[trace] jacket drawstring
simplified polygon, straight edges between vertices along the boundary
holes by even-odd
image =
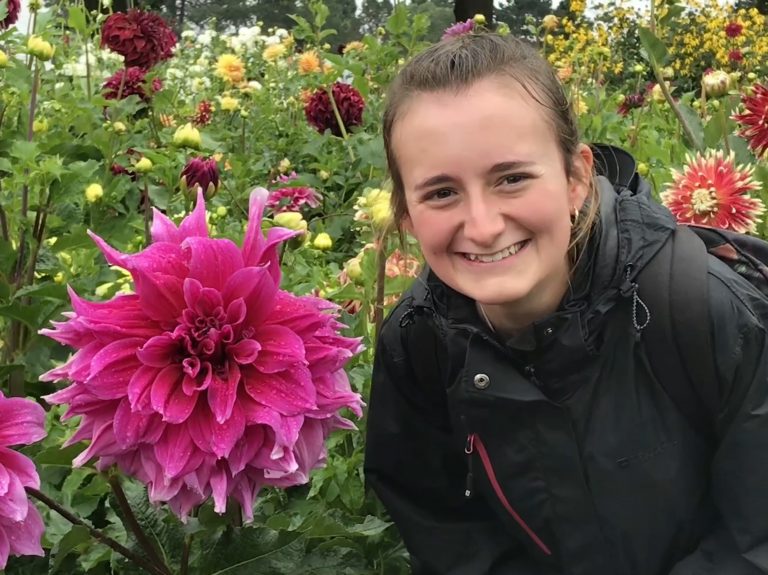
[[[635,329],[636,337],[639,338],[643,329],[647,327],[650,322],[651,314],[649,309],[638,294],[638,284],[630,279],[631,273],[634,266],[631,263],[626,265],[624,269],[625,273],[625,279],[620,289],[622,296],[627,297],[630,295],[632,296],[632,321]],[[641,325],[638,320],[638,306],[642,308],[644,320]]]

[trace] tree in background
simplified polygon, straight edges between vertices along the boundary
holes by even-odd
[[[493,0],[455,0],[453,11],[457,22],[466,20],[471,18],[476,14],[484,14],[488,26],[492,26],[494,19],[494,13]]]
[[[550,2],[547,0],[507,0],[505,4],[496,9],[496,18],[498,22],[502,22],[508,25],[512,34],[520,36],[529,36],[530,32],[527,26],[527,19],[531,17],[540,22],[544,16],[553,12]]]
[[[453,10],[454,4],[453,0],[413,0],[409,7],[413,14],[426,14],[430,22],[430,27],[424,39],[433,42],[439,40],[444,30],[455,22]]]
[[[391,0],[363,0],[359,17],[362,33],[374,33],[378,27],[383,26],[394,8]]]

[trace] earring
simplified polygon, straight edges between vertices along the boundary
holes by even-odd
[[[574,207],[573,212],[573,216],[571,222],[573,227],[577,222],[578,221],[579,211],[577,207]]]

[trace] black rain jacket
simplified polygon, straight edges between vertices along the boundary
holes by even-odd
[[[768,573],[768,362],[766,334],[760,318],[768,318],[766,303],[750,285],[713,257],[708,274],[713,348],[700,353],[714,353],[720,394],[716,446],[696,434],[656,380],[642,340],[642,304],[626,288],[672,233],[675,224],[669,212],[653,200],[648,183],[641,181],[637,191],[617,190],[600,177],[601,222],[574,278],[574,288],[556,312],[509,341],[498,341],[482,324],[473,301],[447,287],[433,274],[406,293],[386,321],[377,344],[367,430],[366,479],[393,518],[411,555],[414,575],[754,575]]]

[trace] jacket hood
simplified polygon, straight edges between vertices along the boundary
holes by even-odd
[[[654,199],[649,183],[639,177],[633,190],[619,185],[615,187],[604,176],[596,176],[600,200],[599,220],[572,277],[572,289],[567,293],[556,312],[536,322],[521,334],[504,343],[510,348],[530,352],[553,346],[565,348],[571,354],[595,353],[599,347],[600,333],[606,314],[623,298],[637,298],[635,279],[643,268],[655,255],[674,231],[676,224],[668,210]],[[448,287],[431,270],[419,278],[413,289],[411,308],[428,308],[446,328],[466,329],[490,337],[479,317],[473,300]],[[643,317],[634,317],[631,313],[626,320],[637,329],[642,329]]]

